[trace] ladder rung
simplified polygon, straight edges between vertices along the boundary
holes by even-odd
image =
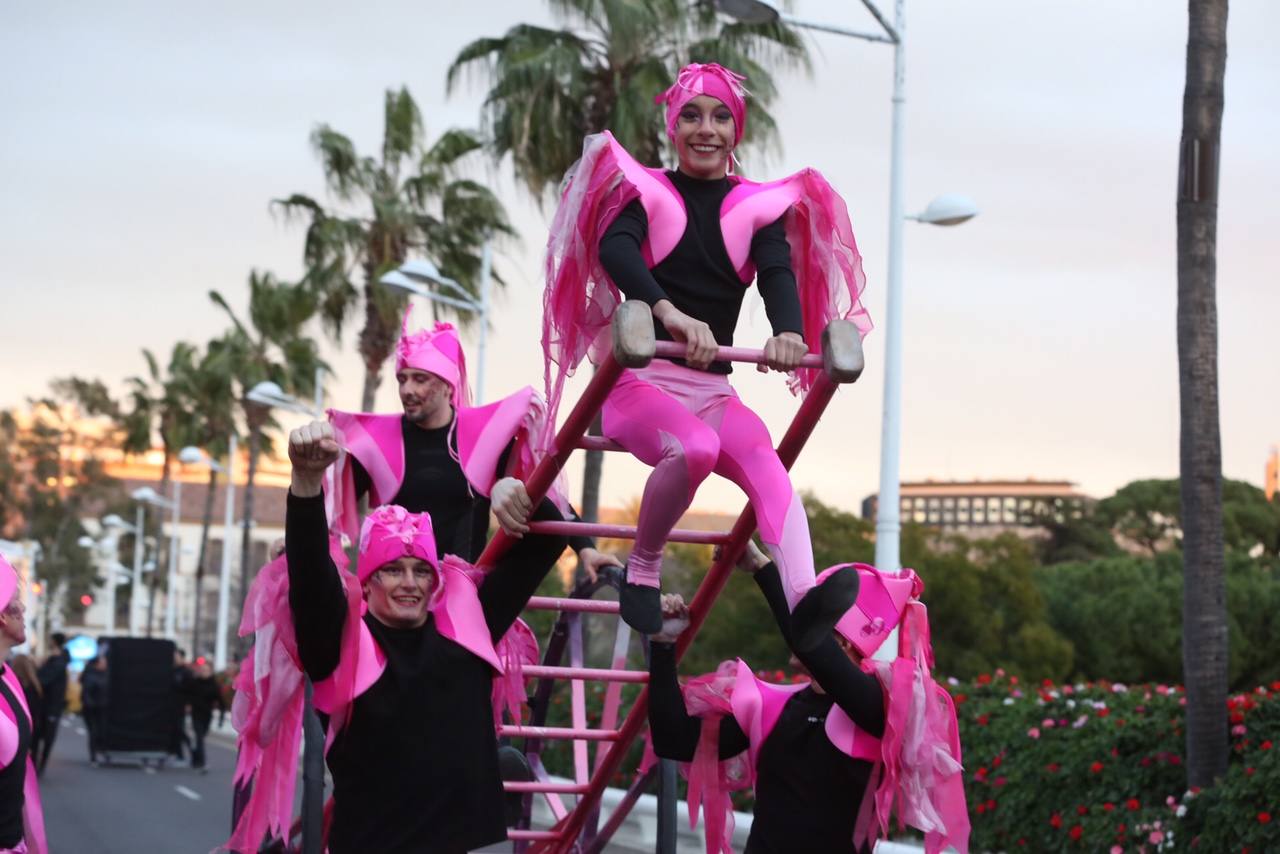
[[[763,350],[735,347],[718,347],[714,361],[723,361],[760,364],[765,362]],[[665,341],[656,341],[655,356],[663,358],[684,358],[687,352],[687,344]],[[809,353],[801,359],[800,366],[805,368],[824,369],[823,358],[821,354]]]
[[[584,783],[562,782],[522,781],[506,781],[503,785],[506,792],[532,793],[583,794],[590,784]]]
[[[593,668],[537,665],[524,665],[520,670],[525,677],[576,679],[636,683],[648,683],[649,676],[647,672],[639,671]]]
[[[526,830],[510,828],[508,831],[508,839],[511,840],[539,841],[544,840],[557,840],[561,838],[562,834],[557,831],[539,830]]]
[[[636,528],[632,526],[578,522],[554,521],[529,522],[530,530],[535,533],[571,536],[589,536],[616,539],[634,539],[636,535]],[[726,543],[729,538],[728,532],[703,531],[684,529],[673,529],[667,537],[667,541],[709,545],[718,545]]]
[[[584,728],[550,727],[504,725],[499,728],[499,736],[535,738],[564,739],[578,739],[590,741],[612,741],[617,739],[619,731]]]
[[[616,614],[620,611],[618,601],[577,598],[565,598],[534,596],[529,599],[526,605],[527,610],[541,610],[611,614]]]
[[[617,452],[625,452],[625,448],[614,441],[602,436],[586,435],[578,442],[577,447],[584,450],[593,450]]]

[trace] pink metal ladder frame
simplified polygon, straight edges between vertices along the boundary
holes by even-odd
[[[573,727],[502,727],[501,734],[529,737],[526,747],[537,781],[525,784],[506,784],[506,790],[544,794],[558,823],[549,831],[513,829],[508,834],[520,847],[532,842],[531,852],[599,851],[633,806],[649,776],[635,781],[600,833],[596,833],[600,796],[645,723],[648,701],[646,684],[619,728],[616,724],[623,681],[646,682],[646,674],[624,670],[629,630],[620,620],[610,670],[584,668],[580,613],[617,613],[617,604],[586,599],[533,597],[530,608],[556,607],[571,612],[568,622],[571,666],[563,669],[550,663],[551,644],[542,666],[525,671],[542,678],[538,694],[549,693],[552,678],[571,678]],[[583,435],[624,369],[644,367],[654,356],[683,357],[683,344],[653,341],[651,312],[644,303],[626,302],[614,313],[612,351],[606,354],[590,383],[556,435],[553,449],[539,464],[525,486],[534,505],[541,501],[574,448],[623,450],[609,440]],[[836,320],[823,332],[822,353],[805,356],[801,367],[821,369],[778,446],[778,456],[789,471],[839,385],[856,381],[863,369],[860,336],[851,322]],[[678,661],[695,637],[757,524],[749,502],[728,534],[674,530],[670,540],[722,545],[723,549],[690,604],[690,626],[680,637],[676,651]],[[575,783],[553,784],[538,758],[541,738],[574,738]],[[634,527],[544,521],[530,526],[534,532],[634,538]],[[600,728],[586,727],[584,679],[609,679]],[[477,561],[479,568],[491,568],[514,541],[500,529]],[[762,352],[741,348],[719,348],[716,359],[756,363],[764,362]],[[594,770],[586,775],[588,739],[599,742]],[[572,810],[564,806],[560,794],[580,795]]]

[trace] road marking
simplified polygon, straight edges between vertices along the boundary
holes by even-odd
[[[177,785],[174,787],[177,792],[185,797],[194,801],[199,801],[202,797],[200,794],[182,785]]]
[[[75,731],[77,735],[82,736],[86,736],[86,730],[81,727],[77,727]]]
[[[153,774],[157,773],[155,767],[150,765],[144,765],[143,768],[144,773]]]

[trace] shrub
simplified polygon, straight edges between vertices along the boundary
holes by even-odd
[[[1177,686],[1137,685],[1103,682],[1059,686],[1049,682],[1026,685],[998,670],[995,676],[951,685],[960,721],[974,851],[1140,851],[1195,850],[1200,852],[1267,851],[1280,847],[1280,811],[1273,808],[1280,785],[1280,755],[1270,745],[1280,741],[1280,682],[1231,699],[1225,712],[1232,717],[1232,768],[1221,784],[1203,793],[1186,792],[1183,750],[1184,691]]]

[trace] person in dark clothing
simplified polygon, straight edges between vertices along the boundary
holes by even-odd
[[[107,658],[100,654],[88,664],[80,677],[82,714],[88,735],[88,745],[91,764],[98,764],[98,754],[105,732],[108,698]]]
[[[212,723],[213,712],[215,708],[219,711],[221,718],[225,719],[227,708],[224,701],[221,688],[214,677],[211,666],[206,662],[199,659],[185,685],[185,698],[190,710],[193,738],[191,753],[192,757],[192,767],[206,773],[205,739]]]
[[[26,642],[25,610],[16,572],[4,557],[0,554],[0,851],[24,851],[41,852],[46,851],[43,818],[32,751],[35,718],[24,700],[25,689],[8,661],[11,649]]]
[[[38,676],[38,669],[33,659],[29,655],[21,654],[13,657],[10,664],[20,683],[32,720],[37,721],[42,720],[43,704],[42,690]]]
[[[186,731],[186,687],[191,675],[184,648],[176,648],[174,654],[174,664],[171,677],[169,747],[169,755],[175,757],[179,763],[184,762],[191,747],[190,739]]]
[[[922,588],[913,572],[883,573],[858,564],[861,594],[829,638],[792,656],[792,667],[811,677],[808,687],[774,686],[757,679],[740,659],[732,672],[732,687],[717,686],[720,697],[728,694],[708,760],[729,760],[745,752],[754,770],[755,810],[746,853],[818,851],[834,854],[870,854],[875,837],[888,825],[888,817],[862,810],[874,772],[881,772],[885,753],[900,750],[900,743],[887,733],[886,723],[892,702],[910,708],[910,697],[894,696],[877,667],[865,659],[874,653],[897,624],[911,614],[909,645],[918,643],[923,611],[916,598]],[[917,790],[905,796],[895,790],[900,817],[910,825],[926,828],[930,850],[940,850],[945,842],[967,852],[968,827],[953,706],[924,670],[915,670],[927,692],[939,691],[937,709],[923,712],[929,720],[896,724],[898,729],[935,732],[950,728],[953,740],[912,745],[908,751],[929,757],[930,771],[915,776]],[[674,642],[688,623],[688,611],[679,596],[664,597],[664,631],[651,638],[649,717],[655,754],[664,758],[696,762],[702,726],[716,726],[714,716],[690,716],[677,681]],[[752,543],[738,565],[754,577],[788,643],[789,620],[777,569]],[[943,774],[944,758],[944,753],[954,761]],[[941,819],[922,823],[921,814]],[[915,811],[922,799],[930,807]],[[697,695],[702,686],[687,689]]]
[[[334,807],[328,847],[331,852],[463,852],[504,840],[506,833],[491,696],[496,655],[491,645],[505,633],[568,542],[562,537],[525,535],[477,587],[449,558],[440,561],[429,518],[392,505],[373,511],[363,527],[356,573],[367,608],[357,631],[386,659],[379,674],[341,712],[343,724],[326,756],[334,784]],[[339,451],[330,424],[317,422],[292,432],[288,449],[293,471],[286,513],[288,596],[300,661],[319,698],[341,689],[343,673],[355,666],[357,686],[373,658],[364,655],[353,665],[350,647],[343,648],[351,607],[342,576],[331,558],[321,483],[325,468],[335,460]],[[535,518],[560,518],[548,500],[533,514]]]
[[[490,509],[504,529],[516,535],[523,532],[522,514],[530,505],[520,479],[502,476],[524,460],[511,459],[518,445],[529,448],[528,420],[538,407],[528,388],[486,408],[471,407],[464,352],[452,325],[438,322],[433,329],[409,333],[406,327],[397,346],[396,375],[402,415],[328,411],[346,453],[339,461],[335,481],[350,486],[355,496],[338,509],[337,525],[354,540],[355,515],[350,509],[358,498],[368,496],[371,506],[393,504],[414,512],[431,514],[440,555],[452,554],[474,563],[487,543]],[[471,467],[460,451],[460,433],[472,435],[487,430],[500,442],[488,466]],[[619,564],[615,557],[596,550],[590,537],[573,537],[570,542],[585,572],[594,579],[600,567]],[[494,406],[515,416],[490,416]],[[380,472],[376,480],[369,470]]]
[[[65,650],[66,636],[59,631],[50,635],[50,653],[38,670],[38,674],[44,700],[43,713],[38,740],[38,746],[33,751],[38,773],[43,774],[57,736],[62,715],[66,707],[67,679],[67,669],[70,663],[70,656]]]
[[[666,104],[667,130],[679,160],[676,170],[645,169],[607,133],[588,139],[551,230],[543,340],[549,362],[558,363],[562,378],[590,347],[594,318],[607,318],[621,298],[649,305],[657,339],[684,344],[683,359],[658,358],[643,368],[625,370],[602,407],[602,432],[654,470],[646,483],[620,604],[622,618],[640,633],[651,634],[661,628],[660,579],[664,547],[672,528],[691,504],[698,487],[712,472],[731,480],[745,491],[756,513],[761,536],[779,566],[795,642],[808,647],[820,642],[852,601],[853,580],[841,572],[817,586],[806,515],[760,417],[740,400],[729,382],[730,364],[714,360],[717,348],[732,346],[745,291],[756,280],[773,331],[762,347],[761,370],[795,371],[829,320],[851,314],[863,281],[843,203],[813,169],[776,183],[754,184],[732,174],[733,151],[743,138],[747,96],[739,76],[715,64],[692,64],[682,69],[676,83],[657,100]],[[585,222],[597,245],[577,246]],[[820,209],[812,234],[798,222]],[[789,236],[794,230],[800,243],[794,269]],[[812,254],[803,252],[806,239],[826,247]],[[809,374],[796,374],[797,385],[813,382]]]

